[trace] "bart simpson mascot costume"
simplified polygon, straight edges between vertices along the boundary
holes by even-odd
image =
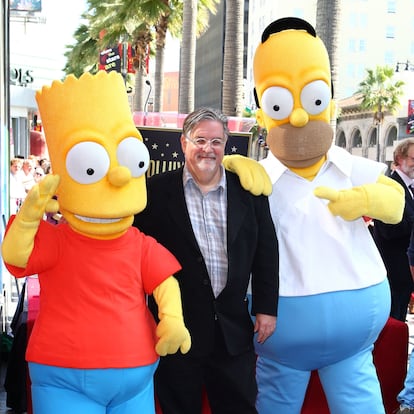
[[[64,82],[54,81],[51,87],[44,87],[36,96],[44,127],[54,175],[49,175],[30,191],[19,213],[11,218],[2,247],[3,258],[10,272],[17,277],[38,273],[40,288],[40,310],[29,341],[26,355],[32,384],[33,409],[36,414],[110,413],[115,414],[155,413],[152,377],[160,355],[190,350],[190,338],[182,318],[180,294],[177,282],[171,275],[181,268],[175,258],[154,240],[131,226],[135,214],[143,210],[146,204],[145,172],[149,164],[149,155],[140,135],[133,123],[122,78],[119,74],[100,72],[96,75],[84,74],[78,79],[69,75]],[[146,294],[154,293],[159,309],[160,322],[157,327],[146,305]],[[58,207],[68,224],[51,225],[42,219],[46,211],[57,211]],[[52,199],[56,192],[58,202]]]
[[[318,371],[332,414],[384,413],[380,388],[372,358],[373,345],[388,318],[390,309],[390,294],[384,266],[362,216],[375,217],[387,223],[396,223],[401,220],[404,203],[404,192],[398,184],[383,175],[385,165],[355,156],[332,144],[333,132],[329,124],[332,110],[330,63],[326,49],[310,24],[298,18],[284,18],[271,23],[263,32],[261,44],[257,48],[254,59],[255,93],[258,105],[257,118],[259,124],[267,129],[267,143],[270,151],[263,163],[272,183],[271,210],[280,245],[280,294],[277,330],[264,344],[256,344],[258,391],[257,409],[260,414],[300,414],[311,371]]]

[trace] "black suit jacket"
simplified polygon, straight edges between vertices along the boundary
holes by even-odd
[[[409,190],[398,173],[395,170],[389,177],[400,183],[405,190],[405,204],[402,221],[397,224],[386,224],[378,220],[374,220],[373,235],[386,267],[390,284],[393,289],[413,289],[413,284],[411,274],[408,263],[407,250],[410,240],[411,233],[414,221],[414,201]]]
[[[253,347],[253,325],[249,314],[246,296],[250,276],[252,272],[252,314],[261,313],[276,315],[277,311],[279,278],[278,245],[267,197],[261,196],[254,196],[242,189],[237,175],[227,172],[227,228],[228,278],[226,286],[217,298],[214,297],[207,269],[192,228],[185,201],[181,169],[155,176],[148,180],[148,201],[147,208],[135,217],[134,225],[147,234],[152,236],[173,253],[181,264],[182,270],[175,275],[180,285],[185,323],[192,337],[192,346],[189,355],[198,356],[205,355],[212,350],[216,323],[220,324],[227,349],[231,355],[236,355]]]

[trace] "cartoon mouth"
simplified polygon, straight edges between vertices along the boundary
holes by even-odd
[[[108,224],[121,221],[123,219],[119,218],[111,218],[107,219],[103,218],[96,218],[83,216],[75,214],[74,216],[78,219],[85,222],[95,223],[102,224]]]

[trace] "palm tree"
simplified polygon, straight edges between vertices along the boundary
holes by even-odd
[[[399,99],[403,94],[403,88],[404,82],[400,80],[393,82],[394,70],[391,66],[377,66],[375,70],[366,68],[367,76],[364,80],[360,82],[357,94],[361,94],[361,101],[360,105],[362,109],[373,111],[373,115],[374,123],[377,127],[377,140],[376,145],[377,153],[376,157],[377,161],[381,161],[381,157],[380,128],[383,122],[385,112],[389,112],[394,113],[400,105]]]
[[[147,24],[143,23],[134,30],[132,34],[132,38],[131,42],[134,48],[135,53],[134,62],[134,67],[136,71],[135,78],[135,92],[133,106],[133,110],[140,111],[146,110],[145,104],[149,95],[146,96],[145,80],[147,76],[147,66],[146,62],[149,57],[150,49],[150,45],[152,42],[152,34]]]
[[[163,85],[164,63],[164,52],[166,40],[166,35],[168,27],[168,23],[170,15],[170,11],[161,15],[158,22],[155,26],[156,34],[156,41],[155,74],[155,81],[154,104],[154,112],[162,112],[163,92]]]
[[[226,0],[225,21],[225,34],[224,45],[223,68],[222,108],[224,114],[231,116],[241,116],[243,108],[242,102],[243,96],[243,67],[244,13],[244,0]]]
[[[135,0],[110,0],[103,2],[100,0],[88,0],[88,11],[87,18],[89,22],[88,29],[90,37],[96,41],[97,47],[97,57],[100,50],[111,46],[116,45],[120,42],[125,43],[132,43],[135,52],[134,65],[137,74],[135,83],[136,87],[134,109],[142,110],[145,92],[144,81],[147,74],[145,64],[149,47],[148,47],[153,38],[152,33],[152,28],[156,28],[157,23],[162,17],[166,22],[170,13],[169,0],[155,0],[143,2],[138,2]],[[68,51],[68,58],[80,57],[71,52],[77,48],[78,44]],[[160,41],[156,44],[165,44],[165,35],[166,29],[157,29],[157,36],[161,31],[164,35],[164,42]],[[162,90],[162,74],[159,77],[160,90]],[[162,54],[159,54],[159,59],[162,65]],[[67,64],[68,69],[74,64]],[[104,31],[104,37],[100,35]],[[126,73],[122,74],[126,77]]]
[[[334,94],[337,88],[338,73],[339,51],[338,42],[340,17],[341,9],[341,0],[317,0],[316,23],[316,32],[324,43],[327,49],[330,61],[331,69],[331,78],[333,94],[332,98],[335,98]],[[335,114],[331,120],[331,124],[334,130],[336,129],[336,117]]]
[[[132,43],[135,52],[134,65],[136,70],[134,110],[143,110],[146,92],[145,84],[146,70],[146,61],[148,50],[155,49],[156,60],[154,98],[154,108],[157,112],[162,110],[162,96],[164,49],[167,30],[177,38],[183,25],[181,18],[185,1],[181,0],[149,0],[145,1],[127,0],[108,0],[104,3],[100,0],[87,0],[88,6],[88,12],[85,16],[89,23],[85,37],[96,42],[96,57],[101,49],[120,43],[120,41]],[[201,0],[198,2],[199,13],[195,12],[196,24],[196,30],[194,36],[205,28],[208,20],[207,16],[208,10],[215,12],[215,5],[220,0]],[[82,60],[81,47],[79,43],[68,48],[67,57],[68,57],[67,70],[72,72],[74,68],[79,72],[83,66],[84,70],[91,65],[90,61]],[[149,47],[153,40],[153,33],[155,29],[155,48]],[[190,70],[192,66],[183,65],[185,74]],[[105,35],[101,36],[103,30]]]
[[[94,11],[94,17],[89,20],[95,29],[95,36],[98,29],[100,31],[105,30],[105,36],[100,40],[103,47],[120,43],[131,43],[135,52],[134,63],[134,67],[136,71],[135,82],[135,91],[133,107],[134,110],[144,110],[144,106],[146,90],[145,86],[146,68],[146,60],[149,46],[153,39],[152,30],[159,18],[169,8],[164,0],[156,0],[141,2],[134,0],[110,0],[103,2],[100,0],[88,0],[90,9]]]
[[[194,89],[195,69],[196,47],[196,39],[208,28],[209,13],[216,14],[216,6],[221,0],[183,0],[183,9],[182,14],[183,18],[182,27],[182,38],[180,52],[179,92],[179,113],[186,114],[194,110]]]
[[[75,30],[74,37],[77,43],[73,46],[66,46],[67,50],[64,55],[67,59],[66,64],[63,70],[67,74],[74,74],[77,78],[85,72],[97,73],[98,65],[97,57],[99,52],[98,41],[91,37],[88,26],[83,24]]]
[[[155,83],[154,94],[154,111],[158,112],[162,111],[163,96],[164,64],[164,52],[165,48],[167,31],[169,31],[172,36],[176,38],[180,37],[183,26],[182,18],[183,4],[183,0],[163,0],[165,7],[164,11],[160,15],[155,27],[156,37],[155,41],[156,45],[155,60],[155,74],[154,79]]]
[[[180,51],[180,62],[179,85],[180,92],[179,95],[179,103],[178,112],[181,113],[186,114],[194,110],[194,89],[195,67],[196,34],[197,12],[197,0],[183,0],[183,30],[182,41]]]
[[[131,13],[133,6],[140,7],[140,14],[145,17],[145,22],[154,22],[155,34],[155,50],[154,103],[154,112],[162,112],[164,71],[164,53],[167,30],[175,38],[181,37],[181,31],[186,32],[185,18],[183,16],[186,4],[186,0],[157,0],[142,2],[138,2],[135,0],[128,0],[128,2],[124,2],[124,7]],[[205,29],[208,20],[207,16],[209,11],[215,13],[215,5],[220,0],[201,0],[195,2],[196,6],[196,14],[190,18],[195,18],[196,24],[195,35],[191,31],[191,36],[195,36]],[[180,86],[186,87],[186,83],[194,79],[194,75],[183,77],[183,83],[180,82]],[[192,68],[190,60],[188,66],[184,65],[180,67],[180,72],[188,73],[188,70]],[[186,102],[194,101],[194,98],[183,95],[187,97]],[[194,90],[192,90],[192,96],[194,95]],[[181,92],[179,96],[183,96]]]

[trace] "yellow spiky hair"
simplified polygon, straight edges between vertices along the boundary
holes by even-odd
[[[123,80],[120,74],[113,72],[108,73],[101,71],[94,75],[85,72],[79,79],[70,74],[64,81],[54,81],[50,87],[46,86],[36,93],[36,97],[44,130],[50,157],[53,165],[53,158],[57,151],[61,150],[65,140],[68,136],[78,130],[85,131],[92,130],[107,133],[114,130],[119,126],[134,125]]]

